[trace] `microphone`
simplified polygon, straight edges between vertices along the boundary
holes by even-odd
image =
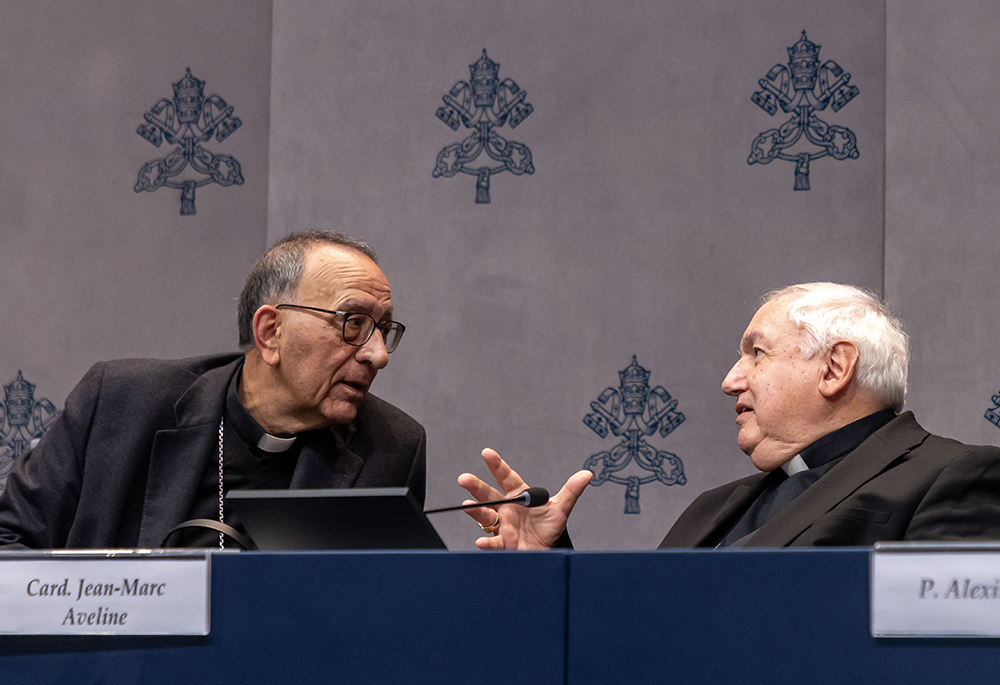
[[[541,506],[548,502],[549,498],[549,494],[546,489],[539,487],[530,487],[515,497],[509,499],[475,503],[427,510],[423,513],[428,514],[482,507],[509,504],[518,504],[527,508],[531,508]]]

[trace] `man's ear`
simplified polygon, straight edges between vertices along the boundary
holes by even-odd
[[[281,311],[270,305],[263,305],[255,312],[252,323],[255,345],[263,360],[267,364],[273,366],[278,363],[280,356],[279,344],[281,333]]]
[[[825,361],[819,385],[819,391],[824,397],[832,398],[840,394],[849,387],[853,380],[859,356],[858,346],[849,341],[837,341],[826,354]]]

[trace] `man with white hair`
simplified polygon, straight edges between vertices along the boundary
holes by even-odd
[[[1000,531],[1000,448],[967,445],[927,433],[909,412],[902,413],[908,366],[908,341],[901,325],[877,298],[859,288],[831,283],[808,283],[769,292],[741,338],[739,359],[722,382],[722,391],[736,399],[738,445],[762,473],[705,492],[688,507],[668,533],[660,547],[758,547],[867,545],[888,540],[999,539]],[[512,507],[469,511],[489,534],[476,542],[480,548],[536,549],[554,546],[564,531],[567,517],[592,476],[587,470],[574,474],[548,504],[535,510]],[[484,450],[483,456],[503,493],[468,473],[458,480],[480,502],[520,492],[526,485],[493,450]]]

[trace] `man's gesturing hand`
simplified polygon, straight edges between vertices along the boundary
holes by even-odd
[[[593,475],[590,471],[584,470],[573,474],[560,490],[545,505],[535,508],[527,508],[515,505],[508,505],[496,508],[469,509],[466,513],[484,527],[494,524],[499,516],[499,529],[494,535],[477,538],[476,543],[480,549],[509,549],[532,550],[551,548],[565,530],[567,520],[574,506]],[[517,496],[528,487],[521,477],[505,462],[495,450],[488,448],[482,451],[483,458],[500,489],[494,488],[469,472],[461,474],[458,479],[459,485],[467,490],[476,501],[488,501]],[[472,499],[463,503],[473,503]]]

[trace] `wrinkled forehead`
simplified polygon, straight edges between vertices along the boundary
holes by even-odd
[[[371,307],[391,305],[391,289],[383,272],[370,258],[350,248],[326,245],[313,248],[306,255],[298,291],[299,298],[318,297],[328,304],[334,304],[345,298],[364,301],[368,299]]]
[[[740,344],[741,349],[751,348],[761,342],[766,342],[772,345],[785,340],[796,344],[803,332],[790,319],[787,312],[788,306],[795,298],[786,296],[772,300],[762,305],[754,315],[745,331]]]

